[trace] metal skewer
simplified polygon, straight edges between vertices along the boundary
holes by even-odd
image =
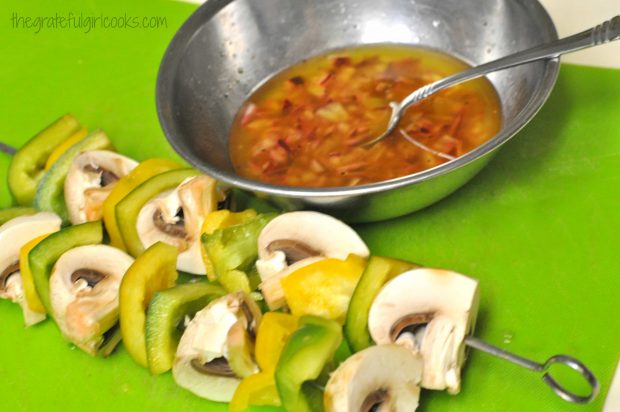
[[[543,363],[539,363],[521,356],[512,353],[487,343],[471,336],[465,338],[464,343],[470,347],[508,361],[535,372],[543,373],[542,379],[558,396],[567,401],[577,403],[587,403],[595,399],[599,392],[600,385],[597,379],[587,366],[577,359],[567,355],[555,355],[548,359]],[[547,371],[555,363],[563,364],[578,372],[587,381],[591,388],[590,394],[585,396],[576,394],[561,386]],[[18,150],[4,143],[0,142],[0,152],[13,156]]]
[[[17,152],[17,149],[13,148],[13,147],[1,142],[0,143],[0,152],[2,152],[12,156],[13,155]]]
[[[539,363],[496,347],[471,336],[467,336],[464,342],[467,346],[477,349],[520,366],[536,372],[542,373],[542,379],[558,396],[567,401],[577,403],[587,403],[595,399],[598,394],[600,387],[599,383],[597,379],[587,366],[577,359],[567,355],[555,355],[546,360],[544,363]],[[550,374],[547,370],[555,363],[563,364],[578,372],[588,383],[591,387],[591,391],[589,395],[584,396],[576,394],[561,386]]]

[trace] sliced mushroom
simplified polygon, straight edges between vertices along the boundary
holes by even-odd
[[[120,250],[106,245],[87,245],[71,249],[60,256],[53,269],[50,279],[50,296],[53,316],[65,338],[89,354],[95,355],[105,342],[105,333],[117,325],[119,308],[118,290],[124,274],[134,261],[132,257]]]
[[[445,270],[422,268],[406,272],[393,279],[384,286],[374,300],[369,312],[368,327],[372,338],[378,345],[396,343],[405,347],[414,353],[420,353],[424,361],[422,388],[440,390],[447,389],[449,393],[456,394],[460,389],[460,371],[465,359],[465,351],[464,338],[473,331],[479,305],[478,282],[461,274]]]
[[[33,215],[17,217],[0,226],[0,298],[9,299],[18,304],[22,307],[26,326],[32,325],[45,319],[45,313],[38,312],[29,306],[24,294],[19,262],[20,258],[20,249],[32,239],[60,230],[61,220],[56,214],[48,212],[41,212]]]
[[[364,257],[369,256],[369,250],[363,241],[354,230],[342,222],[328,215],[310,211],[301,211],[282,214],[266,225],[259,236],[258,243],[259,260],[255,264],[263,282],[260,287],[271,310],[279,309],[286,304],[281,286],[280,280],[301,267],[325,258],[346,259],[349,254],[354,254]]]
[[[74,159],[68,172],[64,185],[65,200],[71,223],[78,224],[101,219],[103,202],[107,197],[118,180],[128,174],[138,163],[131,159],[111,151],[97,150],[82,153]]]
[[[325,389],[324,398],[325,412],[369,412],[373,411],[410,412],[415,410],[418,404],[423,367],[423,363],[421,357],[398,345],[390,344],[370,347],[351,356],[332,373]]]
[[[206,271],[201,252],[200,237],[200,232],[205,216],[210,212],[217,209],[218,200],[220,196],[216,188],[216,181],[208,176],[201,175],[186,180],[174,190],[167,191],[150,200],[141,210],[136,223],[139,236],[142,243],[146,248],[159,241],[176,246],[180,251],[176,269],[194,274],[205,275]]]
[[[260,308],[246,295],[242,292],[227,295],[211,302],[207,307],[197,313],[189,323],[181,338],[176,354],[173,370],[173,375],[177,384],[204,398],[221,402],[230,401],[242,377],[258,371],[253,355],[247,351],[252,350],[253,342],[261,317]]]

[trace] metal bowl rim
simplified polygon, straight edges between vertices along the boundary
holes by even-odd
[[[508,141],[532,119],[541,108],[551,93],[558,77],[560,65],[559,58],[550,59],[546,61],[544,73],[539,90],[511,122],[501,129],[499,133],[473,150],[453,160],[416,173],[389,180],[359,186],[343,187],[314,188],[273,185],[244,178],[238,175],[222,171],[204,162],[179,144],[165,118],[163,103],[165,96],[166,79],[173,79],[186,48],[204,23],[234,0],[208,0],[197,9],[179,29],[168,46],[159,68],[156,84],[156,107],[159,120],[167,140],[179,154],[197,168],[223,183],[249,191],[289,198],[315,198],[357,196],[387,191],[430,180],[464,166],[492,152]],[[557,40],[557,30],[546,9],[536,0],[515,0],[521,2],[528,2],[537,7],[541,19],[546,20],[543,27],[547,28],[552,38]]]

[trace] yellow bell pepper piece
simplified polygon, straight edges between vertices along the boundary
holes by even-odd
[[[147,180],[154,176],[167,171],[183,167],[172,161],[164,159],[150,159],[141,163],[128,174],[118,181],[106,199],[103,204],[103,220],[110,239],[110,245],[123,250],[127,249],[117,224],[116,217],[115,206],[128,194],[138,186]]]
[[[120,326],[123,343],[127,351],[136,363],[146,368],[148,367],[146,347],[146,314],[149,303],[156,292],[175,286],[178,275],[176,265],[178,254],[176,247],[161,242],[157,242],[140,255],[129,268],[122,279],[119,291],[119,298]]]
[[[277,312],[267,312],[263,317],[260,323],[255,344],[255,358],[261,370],[273,372],[276,366],[281,352],[289,337],[298,327],[298,318],[289,314]]]
[[[49,170],[54,163],[72,146],[83,139],[89,134],[86,128],[82,127],[70,136],[52,151],[50,155],[47,159],[45,165],[45,171]]]
[[[245,410],[251,405],[262,405],[281,406],[274,375],[275,369],[282,351],[291,334],[297,330],[299,320],[294,316],[289,314],[276,312],[267,312],[263,317],[259,326],[255,346],[255,359],[262,371],[249,376],[243,379],[237,388],[229,405],[229,411],[234,412],[240,412]]]
[[[281,280],[281,283],[287,303],[294,316],[313,315],[334,320],[343,325],[351,297],[366,265],[366,259],[355,255],[349,255],[345,261],[331,258],[324,259],[300,268]]]
[[[208,213],[204,220],[200,234],[212,234],[217,230],[243,223],[257,216],[256,210],[248,209],[240,212],[232,212],[228,210],[218,210]],[[212,263],[209,259],[204,247],[201,247],[201,252],[205,265],[207,276],[210,281],[216,281],[217,277]]]
[[[35,287],[29,264],[28,256],[31,250],[50,234],[46,234],[35,238],[23,245],[20,251],[19,258],[20,272],[22,279],[22,285],[26,302],[29,308],[33,311],[44,314],[46,313],[45,307],[41,301]]]
[[[238,386],[229,404],[229,412],[240,412],[244,411],[251,405],[262,405],[281,406],[281,402],[278,393],[273,372],[268,373],[264,372],[260,372],[249,376],[243,379]]]

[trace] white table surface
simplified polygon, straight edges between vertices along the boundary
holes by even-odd
[[[616,15],[620,15],[620,0],[539,0],[550,14],[557,28],[559,37],[567,36],[585,30],[601,23]],[[566,55],[561,58],[562,62],[582,65],[620,69],[620,41],[600,46],[590,49],[580,51]],[[620,360],[619,360],[615,375],[604,406],[603,412],[620,412]],[[205,0],[179,0],[197,4],[201,4]]]
[[[620,13],[620,0],[540,0],[551,16],[557,28],[560,38],[586,29],[601,23]],[[562,62],[601,67],[620,68],[620,41],[569,54],[562,57]],[[604,406],[603,412],[620,412],[620,360]]]
[[[620,0],[539,0],[550,14],[557,28],[559,36],[562,37],[585,30],[603,22],[620,13]],[[562,57],[563,62],[592,66],[614,68],[620,68],[620,41],[615,43],[573,53]],[[206,0],[176,0],[189,3],[201,4]]]
[[[620,15],[620,0],[539,0],[545,7],[553,19],[558,31],[559,36],[562,37],[582,31],[601,23],[616,15]],[[562,56],[562,62],[602,67],[620,68],[620,41]]]

